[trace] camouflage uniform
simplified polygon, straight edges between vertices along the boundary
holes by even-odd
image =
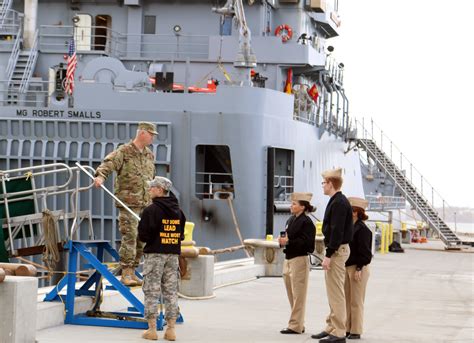
[[[130,141],[129,143],[122,145],[105,157],[103,163],[97,168],[95,176],[100,176],[105,180],[113,171],[117,172],[117,176],[114,187],[115,195],[137,214],[140,215],[142,211],[151,201],[148,191],[147,181],[152,180],[155,174],[154,156],[150,149],[146,147],[141,151]],[[119,204],[115,203],[119,210],[119,227],[122,237],[120,251],[119,250],[121,267],[127,267],[136,268],[143,253],[143,248],[144,244],[137,239],[137,229],[138,221],[126,210]]]
[[[163,300],[166,310],[165,319],[176,319],[179,313],[178,304],[178,297],[177,293],[178,289],[178,254],[173,254],[146,253],[145,258],[144,269],[143,274],[144,278],[143,291],[145,295],[145,318],[148,319],[157,317],[158,310],[157,306],[159,303],[161,291],[163,295]]]

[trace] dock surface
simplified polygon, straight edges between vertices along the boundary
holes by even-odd
[[[376,254],[371,265],[371,275],[367,288],[364,331],[360,342],[474,342],[474,254],[470,251],[445,251],[441,242],[433,241],[426,244],[413,244],[405,247],[405,253]],[[311,271],[307,303],[306,322],[306,333],[299,335],[283,335],[278,332],[286,326],[289,316],[289,306],[282,278],[264,278],[220,288],[215,290],[216,298],[208,300],[179,300],[185,323],[176,327],[177,342],[318,342],[309,336],[324,329],[325,318],[329,311],[327,302],[323,270]],[[41,343],[54,342],[148,342],[141,338],[141,330],[63,325],[37,331],[37,341]],[[163,332],[159,332],[160,341],[164,341]]]

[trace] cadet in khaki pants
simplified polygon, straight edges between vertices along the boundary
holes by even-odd
[[[350,253],[349,243],[352,238],[353,232],[352,209],[350,203],[340,190],[342,186],[342,169],[327,170],[322,174],[323,180],[322,184],[324,194],[331,197],[327,205],[324,216],[322,229],[324,236],[324,241],[326,248],[326,253],[322,263],[322,266],[325,271],[325,276],[327,295],[330,308],[330,313],[326,320],[326,327],[321,333],[310,336],[314,339],[320,339],[319,342],[345,342],[346,309],[345,302],[344,286],[345,276],[345,265]]]
[[[350,256],[346,263],[346,269],[345,290],[347,319],[346,323],[347,339],[360,339],[363,329],[363,321],[364,303],[366,287],[370,272],[369,267],[372,257],[372,253],[371,249],[372,243],[372,233],[364,222],[368,217],[365,212],[368,202],[364,199],[349,196],[348,200],[352,206],[354,227],[354,235],[350,245]]]
[[[314,251],[315,235],[315,227],[313,223],[306,213],[314,211],[313,206],[309,203],[312,197],[312,193],[292,193],[291,198],[292,202],[290,210],[292,215],[288,220],[286,226],[285,235],[279,237],[280,246],[285,246],[284,252],[285,256],[283,271],[283,277],[291,309],[291,315],[287,327],[279,331],[283,334],[299,334],[304,333],[305,329],[304,324],[306,299],[307,293],[309,273],[309,260],[307,254]]]

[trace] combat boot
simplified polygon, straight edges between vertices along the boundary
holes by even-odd
[[[148,319],[148,330],[147,330],[142,334],[142,338],[150,340],[158,340],[158,335],[156,329],[156,317],[151,317],[153,318]]]
[[[175,326],[176,320],[175,318],[171,319],[171,318],[167,320],[167,328],[164,335],[164,339],[170,341],[175,341],[176,339]]]
[[[138,286],[142,286],[143,284],[143,280],[136,276],[135,269],[132,269],[131,277],[133,281],[135,281]]]
[[[132,279],[132,275],[133,269],[128,267],[122,269],[121,283],[125,285],[126,286],[136,286],[137,284],[137,282]]]

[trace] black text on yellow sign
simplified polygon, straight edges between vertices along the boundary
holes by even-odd
[[[180,237],[180,232],[176,232],[176,226],[181,224],[179,219],[162,219],[162,223],[164,232],[160,232],[161,243],[164,244],[169,244],[174,245],[178,244]]]

